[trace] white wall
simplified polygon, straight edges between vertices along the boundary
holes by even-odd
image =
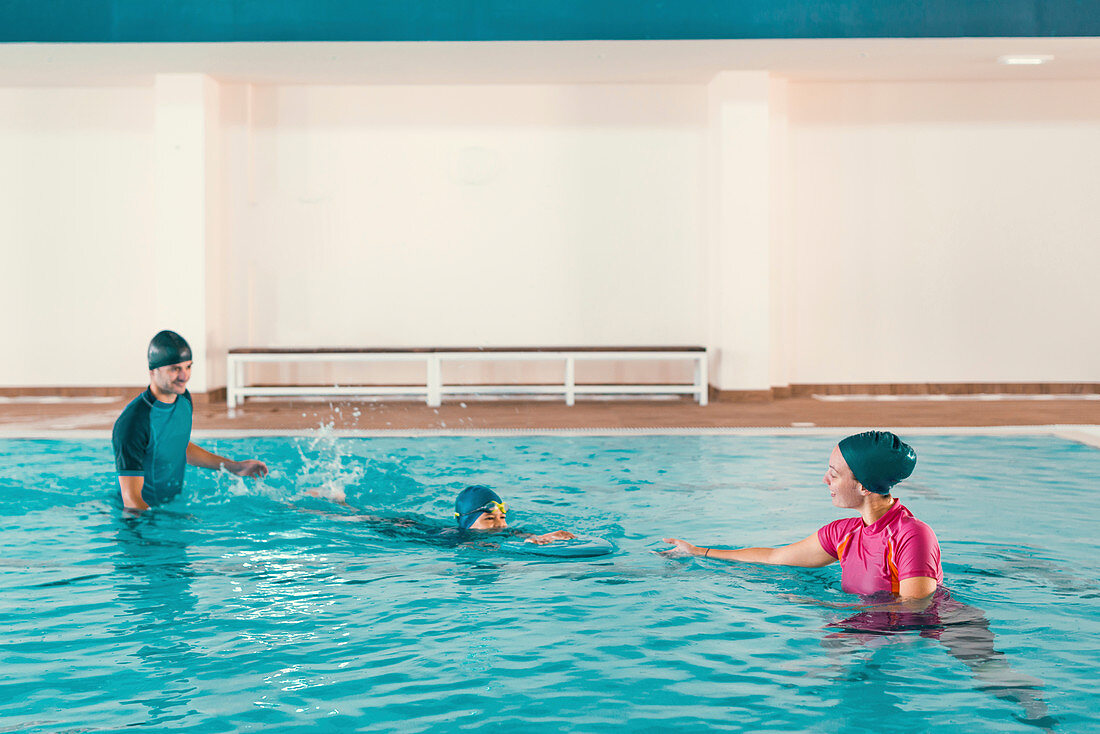
[[[233,159],[228,181],[232,278],[240,283],[231,310],[253,317],[230,320],[233,340],[242,345],[495,345],[695,343],[701,340],[698,243],[700,236],[701,90],[689,87],[287,87],[255,87],[251,143],[242,105],[247,89],[225,90],[238,104],[226,121],[227,144]]]
[[[153,111],[150,88],[0,88],[0,344],[4,344],[0,368],[0,386],[72,385],[87,386],[139,384],[148,377],[142,363],[148,341],[157,326],[151,307],[156,298],[152,275],[153,197]]]
[[[221,386],[225,348],[251,345],[531,345],[698,344],[711,340],[719,306],[712,264],[738,262],[742,225],[729,220],[718,256],[708,248],[714,124],[707,112],[714,93],[707,85],[373,87],[198,85],[188,136],[205,149],[206,167],[187,184],[190,206],[207,220],[194,237],[164,237],[172,209],[164,206],[166,138],[157,125],[174,114],[152,80],[145,87],[0,88],[0,364],[0,386],[137,385],[146,379],[143,361],[147,338],[193,300],[205,313],[205,334],[184,334],[206,346],[199,385]],[[782,383],[1100,381],[1100,341],[1091,336],[1097,315],[1092,278],[1100,265],[1100,83],[804,83],[790,82],[757,96],[768,123],[758,137],[770,148],[763,247],[769,282],[753,321],[764,324],[752,379],[716,374],[722,389],[756,389]],[[178,247],[180,258],[205,259],[192,291],[167,303],[155,263]],[[737,157],[721,164],[736,175]]]
[[[1019,381],[1100,381],[1100,342],[1094,335],[1097,317],[1096,278],[1100,265],[1100,83],[917,83],[791,84],[790,109],[795,314],[792,383]]]
[[[703,91],[691,86],[547,86],[395,87],[232,87],[224,90],[228,180],[230,298],[227,341],[237,345],[466,346],[696,344],[704,342],[700,254]],[[309,380],[316,370],[281,369],[281,379]],[[352,371],[329,369],[327,379],[352,379]]]

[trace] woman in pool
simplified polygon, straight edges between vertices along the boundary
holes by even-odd
[[[892,632],[917,631],[923,637],[939,640],[951,655],[970,667],[982,690],[1024,708],[1027,722],[1045,728],[1053,722],[1042,696],[1043,682],[1014,670],[994,647],[994,636],[982,611],[952,598],[943,583],[939,544],[933,531],[890,495],[891,487],[910,476],[916,464],[915,451],[892,433],[875,431],[849,436],[833,449],[824,479],[835,507],[857,510],[861,516],[834,521],[803,540],[785,547],[730,550],[698,547],[679,539],[664,539],[677,547],[672,551],[745,562],[810,567],[824,566],[839,560],[844,591],[871,597],[858,614],[827,626],[839,630],[826,638],[827,645],[845,645],[845,640],[858,645]]]
[[[939,545],[932,528],[917,519],[890,493],[893,486],[911,475],[916,463],[915,451],[890,432],[871,431],[847,437],[833,449],[824,479],[835,506],[859,511],[860,517],[834,521],[801,541],[777,548],[722,549],[696,546],[683,540],[672,538],[663,539],[677,547],[672,552],[743,562],[806,567],[819,567],[840,561],[843,591],[863,595],[890,592],[906,609],[916,611],[925,609],[943,580]]]
[[[457,495],[455,502],[455,518],[460,531],[499,531],[508,529],[506,515],[509,509],[497,493],[483,485],[474,485],[466,488]],[[546,544],[554,541],[576,538],[572,532],[559,530],[541,535],[518,534],[526,536],[524,541],[536,544]]]

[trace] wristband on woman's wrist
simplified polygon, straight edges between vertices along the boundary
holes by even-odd
[[[708,547],[705,551],[704,556],[704,558],[708,557],[709,553],[709,551],[712,549]]]

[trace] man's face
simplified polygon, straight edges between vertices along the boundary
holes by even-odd
[[[180,363],[164,366],[150,371],[152,384],[162,393],[167,394],[181,395],[185,392],[187,383],[190,379],[193,361],[186,361]]]

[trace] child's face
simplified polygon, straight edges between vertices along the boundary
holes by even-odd
[[[491,511],[483,512],[470,527],[470,529],[477,530],[494,530],[507,528],[507,521],[505,515],[498,508],[494,507]]]

